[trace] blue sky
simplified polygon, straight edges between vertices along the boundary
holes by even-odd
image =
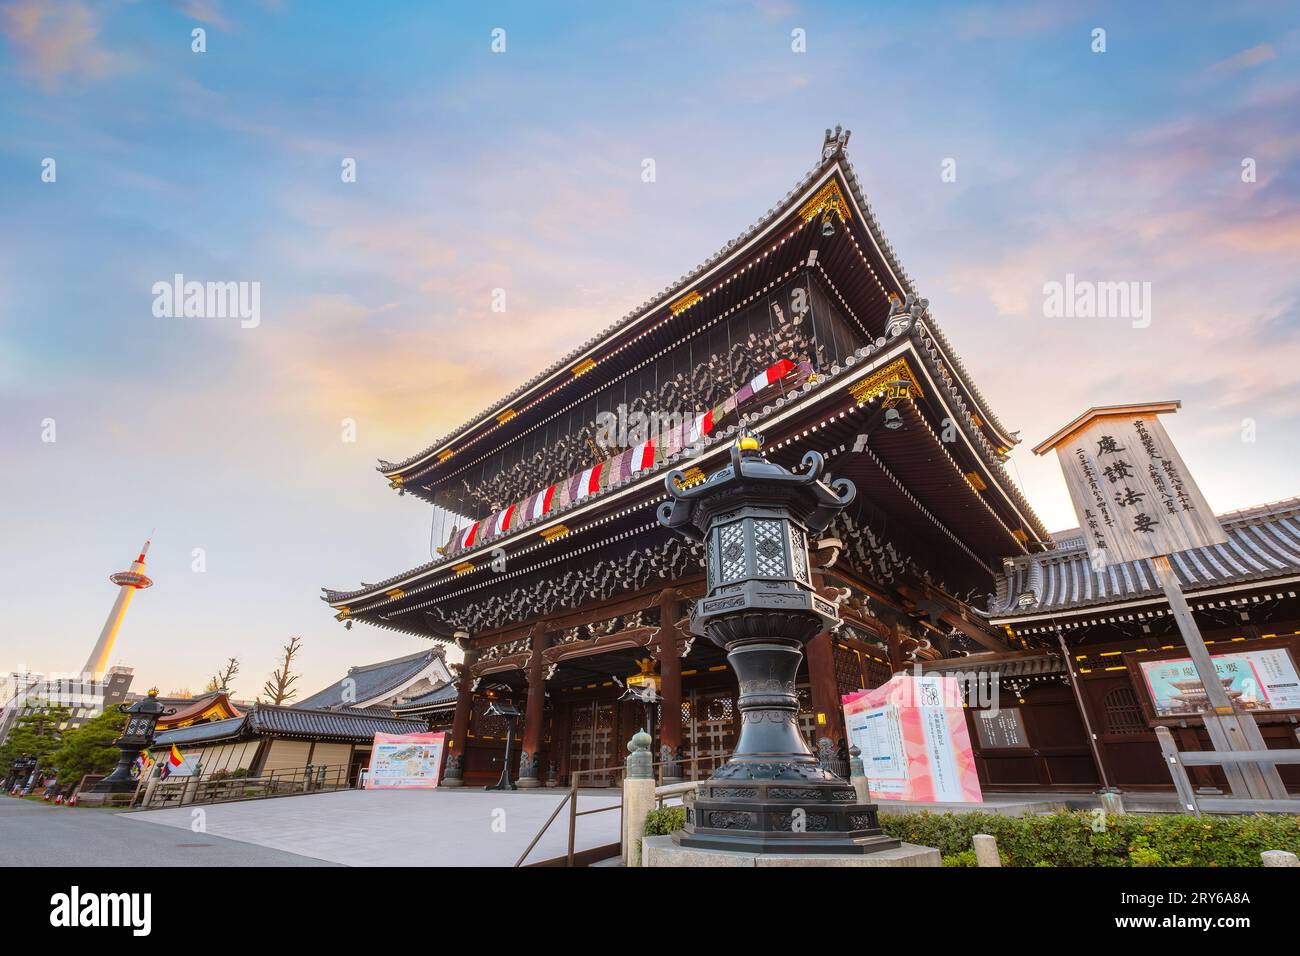
[[[1297,495],[1300,224],[1300,20],[1294,4],[1245,2],[1194,11],[1189,4],[803,4],[776,0],[706,4],[409,4],[106,2],[0,2],[0,290],[0,485],[6,504],[0,567],[11,591],[0,637],[0,669],[80,667],[113,598],[105,575],[126,565],[151,527],[157,529],[149,567],[158,584],[134,603],[116,653],[144,685],[196,689],[228,655],[244,663],[235,690],[252,697],[289,634],[303,635],[304,693],[358,664],[419,649],[417,640],[363,626],[344,632],[317,599],[318,588],[378,579],[428,559],[428,506],[392,494],[372,467],[419,450],[692,268],[770,208],[815,161],[824,126],[852,128],[850,154],[888,237],[998,415],[1032,445],[1091,404],[1181,398],[1185,408],[1167,424],[1212,505],[1221,511]],[[173,277],[261,282],[261,325],[246,330],[234,319],[155,318],[150,287]],[[1042,285],[1065,277],[1152,283],[1152,323],[1044,317]],[[1011,469],[1050,528],[1074,524],[1058,466],[1020,448]],[[490,311],[491,289],[507,290],[507,313]],[[358,182],[341,182],[340,162],[357,160]],[[190,51],[194,28],[206,30],[207,53]],[[491,52],[492,29],[505,29],[506,53]],[[341,441],[342,419],[356,420],[357,441]],[[1093,29],[1106,30],[1106,52],[1091,52]],[[805,30],[807,53],[791,51],[793,29]],[[40,179],[45,157],[57,161],[55,183]],[[643,159],[655,160],[656,182],[641,182]],[[956,160],[956,182],[940,179],[943,160]],[[204,549],[207,571],[192,571],[192,549]],[[1255,160],[1256,181],[1241,181],[1243,159]],[[42,442],[43,420],[55,420],[57,441]]]

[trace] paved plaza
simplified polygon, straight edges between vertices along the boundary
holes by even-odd
[[[99,809],[58,807],[28,800],[0,796],[0,864],[5,867],[128,866],[332,866],[309,852],[303,855],[205,833],[166,827],[142,827],[132,821],[134,815]]]
[[[204,810],[207,839],[212,836],[350,866],[512,866],[564,796],[564,791],[499,793],[466,788],[462,790],[348,791],[121,814],[122,825],[145,831],[185,830],[188,837],[194,810]],[[620,812],[612,810],[579,817],[575,847],[578,851],[619,842]],[[566,806],[526,861],[532,863],[563,856],[567,852],[568,810]],[[610,794],[584,794],[579,797],[580,811],[619,804],[616,790]]]

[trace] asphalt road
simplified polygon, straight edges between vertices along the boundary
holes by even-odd
[[[296,866],[332,866],[336,864],[298,854],[167,826],[142,826],[111,810],[91,808],[66,808],[0,795],[0,866],[248,866],[271,867]]]

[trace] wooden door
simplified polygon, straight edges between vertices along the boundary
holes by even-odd
[[[617,707],[613,702],[580,702],[571,705],[569,735],[569,774],[579,774],[577,781],[580,787],[610,785],[614,779],[608,770],[614,762]]]

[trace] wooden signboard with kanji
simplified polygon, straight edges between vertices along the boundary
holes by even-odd
[[[1034,449],[1037,455],[1056,449],[1087,546],[1103,565],[1168,555],[1194,548],[1226,543],[1226,536],[1157,416],[1178,409],[1179,402],[1093,408]]]

